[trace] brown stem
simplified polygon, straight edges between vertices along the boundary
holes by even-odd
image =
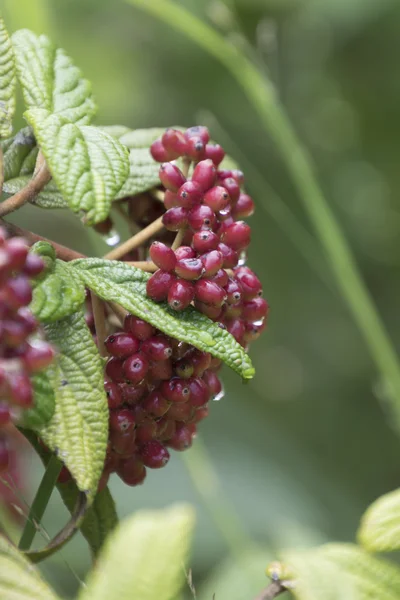
[[[7,232],[10,236],[20,236],[25,238],[28,242],[32,244],[38,241],[45,241],[53,245],[56,251],[57,257],[67,262],[73,260],[81,258],[88,258],[83,254],[82,254],[42,236],[36,234],[21,228],[0,218],[0,225],[5,228]]]
[[[154,272],[159,268],[153,262],[149,261],[124,261],[127,265],[140,269],[146,272]]]
[[[178,231],[178,232],[171,247],[173,251],[174,250],[175,250],[181,246],[182,242],[186,232],[186,228],[183,228]]]
[[[91,296],[91,301],[92,305],[95,328],[97,339],[97,344],[99,352],[102,357],[107,357],[108,355],[104,342],[107,336],[107,329],[104,309],[104,305],[101,299],[96,295],[92,291]]]
[[[281,582],[277,581],[273,581],[253,600],[272,600],[287,590]]]
[[[37,165],[41,164],[32,178],[21,190],[0,204],[0,218],[16,210],[34,199],[51,179],[51,174],[47,167],[46,163],[39,160],[40,154],[39,152]]]
[[[116,303],[114,302],[107,302],[107,303],[110,308],[120,320],[122,324],[125,318],[128,313],[128,311]]]
[[[148,226],[133,236],[128,240],[119,246],[108,253],[102,258],[112,260],[117,260],[123,257],[127,253],[140,246],[150,238],[163,229],[162,216],[157,219]]]

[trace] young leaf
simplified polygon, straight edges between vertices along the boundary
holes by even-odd
[[[12,134],[12,120],[15,112],[16,104],[16,99],[15,95],[16,89],[16,74],[14,53],[8,33],[3,20],[0,16],[0,137],[6,137]]]
[[[50,449],[54,451],[65,464],[71,473],[80,491],[84,492],[93,500],[104,463],[108,434],[108,408],[104,387],[103,362],[93,341],[91,333],[85,323],[83,313],[79,312],[56,323],[47,325],[45,330],[48,341],[58,349],[55,367],[56,374],[53,381],[56,397],[56,409],[53,417],[49,423],[38,430],[39,435]]]
[[[82,73],[62,49],[57,49],[45,35],[38,36],[29,30],[20,30],[11,35],[15,54],[18,77],[22,86],[25,103],[28,108],[41,108],[60,115],[70,122],[85,125],[89,123],[96,112],[96,106],[94,102],[90,83],[82,77]]]
[[[38,572],[16,547],[4,537],[0,535],[0,598],[6,600],[57,600],[57,596],[41,578]]]
[[[302,552],[289,552],[285,554],[284,560],[295,573],[294,587],[291,591],[297,600],[341,600],[345,599],[354,600],[369,600],[373,599],[386,600],[397,600],[400,596],[400,570],[391,563],[373,557],[355,545],[347,544],[329,544],[315,549]]]
[[[45,260],[46,266],[44,274],[38,279],[33,281],[33,297],[30,308],[36,317],[43,323],[49,323],[57,321],[76,312],[83,304],[85,300],[85,290],[80,278],[76,276],[75,270],[67,263],[57,259],[53,247],[48,242],[37,242],[31,249],[32,252],[39,255]]]
[[[108,301],[116,302],[130,312],[144,319],[165,333],[190,344],[203,351],[208,352],[223,361],[245,379],[251,379],[254,375],[254,369],[250,359],[240,344],[237,343],[231,334],[191,307],[179,313],[170,309],[166,303],[155,303],[146,296],[146,283],[150,275],[121,262],[95,259],[78,259],[70,263],[77,271],[87,287],[91,289],[101,298]]]
[[[396,490],[377,499],[367,510],[362,518],[360,527],[358,533],[358,540],[368,551],[375,552],[386,552],[400,549],[400,490]]]
[[[25,113],[26,120],[32,125],[38,142],[57,186],[73,211],[85,213],[85,223],[90,224],[100,222],[108,216],[112,201],[117,195],[129,174],[129,159],[127,149],[112,137],[95,127],[74,125],[60,116],[41,109],[33,109]]]
[[[29,126],[22,129],[13,137],[2,140],[1,145],[3,153],[4,177],[5,182],[23,175],[32,175],[36,162],[38,151],[32,129]]]
[[[36,430],[45,425],[50,421],[54,414],[55,410],[55,393],[52,384],[55,378],[49,376],[52,372],[52,366],[46,372],[38,373],[32,377],[32,382],[34,394],[34,407],[27,410],[23,411],[18,424],[25,428]]]
[[[108,539],[93,571],[89,576],[86,588],[82,590],[78,600],[127,600],[131,599],[144,600],[175,600],[184,580],[184,564],[187,560],[194,521],[194,511],[188,506],[177,506],[161,511],[142,511],[122,522]]]
[[[68,208],[68,204],[67,202],[59,191],[53,180],[51,180],[44,188],[30,203],[41,208],[48,209],[55,209]],[[24,175],[8,180],[3,187],[3,191],[11,195],[18,192],[27,185],[31,178],[31,176]]]

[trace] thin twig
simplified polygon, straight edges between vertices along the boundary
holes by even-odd
[[[124,261],[124,263],[128,265],[142,270],[146,272],[154,272],[159,268],[153,262],[149,261]]]
[[[178,231],[178,232],[171,247],[173,251],[174,250],[175,250],[181,246],[182,242],[186,232],[186,228],[183,228]]]
[[[55,249],[57,257],[65,261],[69,261],[81,258],[87,258],[85,255],[71,249],[55,242],[54,241],[21,228],[0,218],[0,225],[5,228],[9,235],[14,236],[23,236],[28,242],[32,244],[39,241],[45,241],[51,244]]]
[[[112,260],[117,260],[123,257],[127,253],[140,246],[150,238],[163,229],[162,216],[157,219],[148,226],[133,236],[128,240],[119,246],[108,253],[102,258]]]
[[[151,196],[155,199],[163,203],[164,203],[164,192],[160,190],[156,189],[153,189],[151,192]]]
[[[104,305],[102,300],[93,292],[91,294],[91,300],[93,312],[94,322],[97,340],[97,345],[101,356],[104,357],[109,356],[105,346],[104,342],[107,336],[107,328],[104,309]]]
[[[114,313],[120,320],[122,325],[125,318],[128,313],[128,311],[121,306],[114,302],[107,302],[107,303],[110,308]]]
[[[26,186],[25,186],[18,192],[0,204],[0,218],[20,208],[25,204],[33,200],[51,179],[51,174],[45,162],[43,162]]]
[[[267,586],[254,600],[272,600],[287,590],[280,581],[274,581]]]

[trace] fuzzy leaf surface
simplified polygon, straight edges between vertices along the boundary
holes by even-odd
[[[33,281],[33,297],[30,308],[36,317],[43,323],[51,323],[77,312],[83,304],[85,300],[85,290],[80,278],[76,276],[75,270],[67,263],[56,258],[54,249],[48,242],[37,242],[31,249],[32,252],[42,257],[47,267],[41,277]]]
[[[0,16],[0,137],[6,137],[12,134],[12,122],[16,106],[16,87],[17,79],[14,53],[9,35],[2,18]]]
[[[94,127],[75,125],[60,116],[41,109],[32,109],[25,113],[26,120],[33,126],[36,138],[57,186],[73,211],[85,213],[86,224],[94,224],[102,221],[108,216],[112,200],[117,196],[129,173],[129,160],[128,151],[121,143],[99,129]]]
[[[369,507],[362,518],[358,534],[358,540],[368,551],[375,552],[388,552],[400,549],[400,490],[398,489],[379,498]]]
[[[38,571],[35,568],[6,538],[0,535],[0,598],[6,600],[57,600],[58,597],[41,578]]]
[[[1,146],[3,154],[4,178],[5,182],[23,175],[32,175],[36,162],[38,151],[32,129],[29,127],[25,127],[18,132],[15,136],[7,138],[1,141]]]
[[[107,541],[93,571],[89,576],[86,589],[82,589],[79,600],[108,600],[112,599],[125,600],[133,599],[148,600],[175,600],[184,581],[184,564],[187,560],[194,522],[194,511],[188,506],[176,506],[162,511],[141,511],[121,523]]]
[[[81,72],[73,63],[63,49],[58,48],[44,35],[39,36],[31,31],[25,29],[15,32],[12,36],[12,40],[15,54],[18,77],[22,87],[24,98],[27,108],[41,108],[63,116],[70,122],[85,125],[89,124],[96,111],[96,106],[93,99],[91,85],[88,80],[84,79]]]
[[[35,198],[30,203],[41,208],[48,209],[57,209],[68,208],[68,204],[58,189],[53,180],[51,180]],[[12,195],[18,192],[27,185],[31,178],[31,176],[24,175],[8,180],[4,185],[3,190],[8,194]]]
[[[251,379],[254,375],[254,369],[250,359],[240,344],[237,343],[233,336],[198,311],[191,307],[179,313],[170,309],[167,303],[155,303],[146,296],[146,283],[150,275],[140,270],[120,262],[103,260],[104,259],[79,259],[71,262],[87,287],[91,289],[101,298],[108,301],[116,302],[130,312],[144,319],[165,333],[190,344],[202,351],[207,352],[220,359],[245,379]]]
[[[312,550],[301,552],[289,552],[284,555],[284,561],[293,571],[295,575],[295,586],[292,592],[297,600],[364,600],[397,600],[400,596],[400,570],[394,565],[386,561],[374,557],[355,545],[347,544],[329,544]]]
[[[35,374],[32,378],[32,383],[34,395],[34,407],[24,411],[19,422],[22,427],[36,430],[45,425],[50,421],[54,414],[55,410],[55,393],[52,385],[54,380],[53,369],[51,366],[49,369],[43,372]]]
[[[108,409],[104,385],[103,362],[84,319],[83,312],[77,312],[71,316],[46,326],[45,330],[48,341],[58,350],[55,366],[55,375],[53,383],[56,396],[56,407],[54,415],[49,423],[38,430],[39,435],[50,449],[54,451],[65,464],[71,473],[80,491],[87,493],[89,500],[93,500],[104,463],[108,434]]]

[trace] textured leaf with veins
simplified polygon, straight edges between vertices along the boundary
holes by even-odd
[[[16,104],[16,81],[17,83],[14,53],[8,33],[3,20],[0,16],[0,137],[6,137],[12,134],[12,120],[15,112]]]
[[[375,552],[384,552],[400,550],[400,490],[398,489],[379,498],[369,507],[363,516],[358,534],[359,541],[368,551]]]

